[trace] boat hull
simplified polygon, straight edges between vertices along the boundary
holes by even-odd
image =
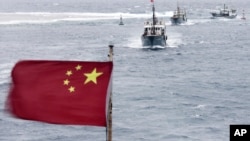
[[[217,17],[219,17],[230,18],[230,19],[238,17],[237,16],[237,14],[230,15],[226,14],[215,13],[211,13],[212,16],[216,18]]]
[[[187,22],[187,19],[179,17],[180,18],[176,18],[172,17],[170,19],[172,24],[177,25],[177,24],[181,24]]]
[[[149,47],[160,46],[164,47],[166,46],[166,42],[167,38],[165,35],[142,35],[141,37],[142,45],[145,47]]]
[[[226,15],[215,13],[211,13],[214,18],[218,18],[222,17],[223,18],[227,18],[232,19],[237,17],[237,14],[231,15]]]

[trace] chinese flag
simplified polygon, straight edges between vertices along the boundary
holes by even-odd
[[[19,62],[15,65],[12,71],[12,81],[13,81],[7,103],[10,111],[16,117],[29,120],[34,120],[58,124],[92,125],[95,126],[106,126],[107,122],[108,104],[110,95],[112,70],[113,66],[112,62],[93,62],[71,61],[36,61],[28,60]]]

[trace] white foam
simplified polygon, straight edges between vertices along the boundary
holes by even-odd
[[[62,21],[85,21],[104,20],[108,20],[119,19],[122,14],[123,19],[130,18],[151,18],[152,13],[141,13],[137,14],[131,13],[124,13],[120,12],[112,13],[88,13],[90,12],[84,13],[70,12],[60,13],[40,12],[16,12],[14,13],[0,13],[0,18],[1,16],[0,23],[1,25],[16,24],[40,24],[57,22]],[[156,13],[157,17],[163,17],[167,16],[166,13]]]
[[[129,48],[142,48],[142,46],[140,38],[136,37],[131,37],[133,38],[128,39],[129,41],[127,45]]]

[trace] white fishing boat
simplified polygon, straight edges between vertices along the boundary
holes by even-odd
[[[231,19],[236,17],[237,15],[237,10],[232,8],[230,8],[224,4],[223,8],[221,8],[217,10],[212,11],[211,13],[213,17],[220,17],[231,18]]]
[[[173,13],[173,16],[170,17],[171,23],[174,25],[181,24],[187,22],[186,11],[185,10],[180,8],[178,4],[177,5],[177,11],[176,9]]]
[[[151,48],[155,48],[159,46],[161,47],[165,47],[166,45],[167,36],[166,33],[166,26],[164,21],[160,20],[159,21],[155,15],[155,10],[154,3],[152,3],[152,8],[153,14],[152,19],[145,22],[144,25],[144,31],[142,35],[141,36],[142,46]],[[153,2],[152,0],[151,2]]]

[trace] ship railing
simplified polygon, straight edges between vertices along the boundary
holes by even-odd
[[[165,22],[161,20],[160,20],[156,22],[156,24],[161,25],[165,25]],[[143,23],[145,24],[143,25],[148,25],[152,26],[154,24],[151,22],[147,21]]]

